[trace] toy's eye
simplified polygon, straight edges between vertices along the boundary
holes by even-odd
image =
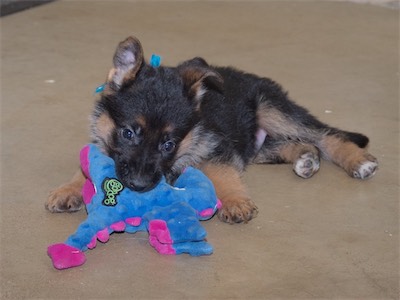
[[[132,140],[134,135],[133,131],[127,128],[126,128],[122,130],[122,135],[125,139],[130,140]]]
[[[164,143],[161,146],[161,150],[164,152],[168,153],[172,152],[175,149],[176,145],[173,141],[168,141]]]

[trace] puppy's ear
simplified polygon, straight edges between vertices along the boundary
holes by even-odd
[[[108,82],[111,84],[112,88],[117,90],[125,84],[134,80],[143,62],[143,50],[140,41],[136,38],[131,36],[125,40],[119,43],[115,53],[113,59],[114,68],[111,69],[108,76]]]
[[[187,92],[189,98],[196,102],[199,107],[199,105],[203,96],[207,90],[214,90],[218,92],[223,92],[223,79],[219,73],[209,67],[205,62],[205,61],[199,58],[192,59],[194,60],[186,62],[179,66],[178,65],[178,70],[183,80],[185,89]]]

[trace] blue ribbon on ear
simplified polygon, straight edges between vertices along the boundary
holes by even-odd
[[[95,89],[95,94],[99,93],[103,91],[106,85],[106,83],[103,84],[99,86]]]
[[[155,68],[159,67],[161,63],[161,56],[155,55],[157,54],[152,54],[151,58],[150,59],[150,65]]]

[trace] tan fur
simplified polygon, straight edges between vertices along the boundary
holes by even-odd
[[[351,142],[344,141],[336,136],[324,136],[321,141],[319,146],[323,153],[324,157],[328,158],[338,165],[342,167],[349,175],[353,176],[353,172],[357,170],[361,164],[367,161],[375,161],[377,160],[364,149],[360,148],[355,144]]]
[[[190,131],[180,143],[179,148],[177,152],[177,157],[181,157],[185,154],[189,153],[190,149],[192,145],[193,137],[193,131]]]
[[[269,107],[265,103],[261,103],[257,111],[257,117],[259,126],[267,132],[269,136],[273,138],[285,136],[299,136],[299,132],[298,125],[289,121],[279,110]]]
[[[208,163],[200,167],[202,171],[208,176],[213,183],[218,197],[222,203],[222,208],[219,210],[218,215],[220,219],[229,223],[246,222],[257,215],[257,208],[253,201],[250,198],[243,183],[239,172],[233,167],[229,165]]]
[[[86,179],[81,170],[78,170],[74,175],[70,182],[62,185],[54,190],[50,192],[49,196],[45,204],[46,209],[52,212],[75,211],[80,209],[83,205],[81,190],[84,183]]]
[[[209,148],[213,148],[217,143],[214,136],[208,133],[207,134],[203,132],[202,128],[198,126],[190,131],[180,143],[177,152],[176,157],[177,159],[174,164],[172,170],[177,173],[180,173],[186,167],[190,165],[196,167],[203,161],[208,158]]]
[[[95,131],[96,129],[96,136],[100,137],[102,139],[107,142],[110,138],[111,134],[115,128],[115,124],[114,122],[107,113],[103,113],[95,122],[96,122]]]
[[[291,144],[286,144],[281,148],[279,153],[281,158],[286,162],[288,163],[292,163],[296,161],[302,154],[309,152],[318,155],[318,151],[316,147],[310,144],[305,144],[289,143]]]
[[[173,132],[175,128],[172,124],[167,124],[163,129],[163,133],[165,134],[169,134]]]
[[[143,130],[144,129],[145,129],[147,125],[147,122],[145,117],[143,116],[138,116],[137,118],[136,116],[135,122],[139,124]]]
[[[116,71],[116,70],[117,69],[114,68],[110,69],[110,70],[107,77],[107,82],[111,81],[113,78]]]

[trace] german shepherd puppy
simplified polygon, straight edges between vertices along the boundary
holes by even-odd
[[[306,110],[294,103],[276,82],[228,67],[211,67],[203,58],[195,58],[184,62],[176,67],[153,67],[145,62],[142,47],[137,37],[129,37],[118,45],[113,60],[113,67],[110,71],[103,91],[95,106],[91,119],[92,140],[107,154],[115,160],[118,177],[128,187],[142,193],[155,187],[163,175],[172,183],[187,166],[199,167],[213,182],[223,207],[217,213],[221,220],[230,223],[246,222],[256,216],[257,208],[246,192],[241,176],[247,165],[253,163],[292,163],[295,174],[308,179],[320,169],[320,157],[331,161],[341,167],[352,177],[366,180],[375,174],[378,164],[376,159],[365,150],[369,141],[366,136],[333,128],[319,121]],[[79,171],[69,183],[63,185],[51,192],[46,204],[47,209],[53,212],[76,211],[82,207],[81,188],[85,179]]]

